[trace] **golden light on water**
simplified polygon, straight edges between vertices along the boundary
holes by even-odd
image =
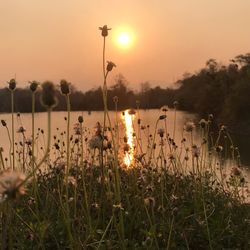
[[[134,134],[133,123],[134,115],[129,114],[129,110],[125,110],[123,118],[126,132],[127,141],[128,147],[129,145],[129,150],[124,152],[124,164],[129,167],[133,163],[134,159],[134,141],[133,132]]]

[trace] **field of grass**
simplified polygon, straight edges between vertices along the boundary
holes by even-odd
[[[115,64],[109,61],[106,66],[105,52],[105,44],[109,29],[105,26],[100,29],[104,40],[103,53],[103,84],[104,120],[102,124],[98,123],[94,134],[86,136],[84,128],[84,118],[79,116],[73,135],[70,131],[71,118],[70,107],[70,84],[63,79],[60,84],[67,106],[66,126],[55,135],[51,135],[51,120],[52,110],[56,103],[54,83],[46,82],[42,84],[42,103],[47,108],[48,118],[48,131],[35,131],[35,106],[34,97],[39,83],[32,82],[30,86],[32,98],[32,138],[27,140],[25,128],[21,127],[17,130],[23,137],[23,142],[16,144],[14,138],[14,92],[17,84],[13,78],[9,83],[12,105],[12,123],[10,127],[3,119],[1,122],[9,136],[10,144],[9,156],[5,160],[0,149],[0,197],[1,235],[0,244],[2,249],[250,249],[250,206],[247,202],[248,193],[246,180],[240,166],[239,152],[231,140],[226,128],[222,126],[215,141],[211,138],[210,127],[213,119],[212,115],[196,124],[188,121],[183,129],[183,140],[179,146],[175,140],[175,125],[173,131],[168,131],[168,122],[176,123],[176,119],[167,121],[167,108],[164,106],[153,130],[143,127],[143,119],[136,117],[137,111],[131,109],[128,114],[137,118],[133,136],[135,143],[131,146],[127,137],[120,138],[117,123],[111,124],[107,106],[107,78]],[[195,126],[200,130],[202,141],[194,143],[193,134]],[[148,143],[146,150],[141,148],[141,138],[145,129]],[[41,147],[38,142],[46,133],[47,142]],[[125,165],[124,158],[129,157],[133,151],[133,157]],[[114,99],[115,104],[119,106],[119,99]],[[175,103],[175,111],[179,106]],[[231,159],[229,167],[227,159]]]

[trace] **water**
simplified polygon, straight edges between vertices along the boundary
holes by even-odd
[[[159,144],[159,136],[155,130],[157,118],[164,113],[159,110],[141,110],[136,112],[136,115],[131,116],[126,112],[109,112],[110,117],[113,125],[116,124],[119,129],[120,140],[120,144],[124,144],[123,137],[127,136],[127,142],[131,149],[130,154],[126,153],[124,157],[124,162],[129,165],[133,159],[133,155],[131,151],[134,145],[138,142],[132,134],[135,133],[140,135],[141,152],[145,152],[149,143],[149,135],[152,134],[151,141],[155,133],[157,138],[156,142]],[[161,128],[166,129],[166,127],[170,137],[175,139],[176,145],[181,145],[181,142],[184,136],[189,140],[190,134],[183,131],[184,124],[188,121],[195,120],[195,115],[186,112],[176,111],[176,128],[174,125],[175,115],[174,111],[170,110],[167,113],[166,125],[164,120],[158,120],[157,129]],[[73,134],[74,126],[78,121],[78,116],[82,115],[84,120],[85,136],[89,138],[95,133],[95,127],[97,122],[103,123],[103,112],[93,112],[90,114],[87,112],[71,112],[70,124],[71,125],[70,129]],[[31,114],[21,114],[19,118],[16,114],[15,117],[15,141],[17,144],[16,148],[20,147],[24,140],[31,138]],[[47,130],[47,113],[35,113],[35,131],[40,133],[39,139],[37,144],[40,144],[36,148],[38,156],[41,156],[45,146]],[[65,112],[52,112],[52,136],[57,135],[65,136],[67,122],[65,118],[68,114]],[[10,144],[6,127],[0,126],[0,147],[3,147],[4,151],[3,153],[4,157],[8,158],[10,150]],[[5,120],[11,134],[11,114],[1,114],[0,119]],[[199,145],[202,140],[199,132],[193,133],[193,141]],[[16,131],[22,126],[26,129],[25,138],[23,138],[23,134]],[[250,179],[250,174],[246,167],[245,175],[249,181]],[[138,130],[138,119],[140,119],[140,127],[145,126],[144,130]],[[44,130],[44,134],[40,132]]]

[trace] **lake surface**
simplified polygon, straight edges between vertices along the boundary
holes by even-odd
[[[142,147],[141,151],[145,152],[149,143],[149,136],[153,137],[155,132],[157,138],[156,142],[160,144],[157,132],[159,128],[167,129],[167,133],[169,133],[169,137],[174,138],[177,146],[182,144],[183,137],[189,138],[190,135],[183,130],[184,125],[187,121],[191,121],[195,120],[195,115],[185,112],[177,111],[176,114],[171,110],[167,110],[167,119],[159,120],[156,130],[156,123],[160,115],[164,115],[161,110],[139,110],[132,116],[127,113],[129,112],[108,112],[112,121],[112,125],[117,124],[119,132],[121,145],[125,135],[131,147],[138,142],[132,134],[134,133],[138,134],[141,133],[141,143]],[[73,135],[75,125],[78,121],[78,116],[82,115],[84,120],[85,136],[91,137],[95,134],[97,121],[103,124],[103,112],[91,112],[91,115],[87,112],[71,112],[70,129]],[[15,141],[19,147],[24,142],[23,134],[17,132],[21,126],[25,128],[25,140],[31,138],[31,114],[22,114],[18,117],[15,113]],[[52,112],[52,136],[65,135],[67,123],[66,119],[67,113],[65,112]],[[35,131],[40,130],[39,147],[45,145],[47,130],[47,113],[35,113]],[[8,157],[9,154],[10,144],[6,127],[0,126],[0,147],[3,147],[4,151],[4,157]],[[5,120],[11,134],[11,114],[0,114],[0,119]],[[194,143],[201,144],[202,139],[199,131],[193,133],[193,137]],[[250,166],[250,163],[247,158],[242,153],[243,162]],[[138,119],[140,119],[140,127],[146,127],[143,131],[138,129]],[[250,181],[250,175],[247,169],[246,174]],[[176,116],[176,126],[174,127],[175,114]],[[128,155],[128,162],[131,160]],[[239,148],[244,147],[242,144]],[[42,130],[44,133],[40,134]]]

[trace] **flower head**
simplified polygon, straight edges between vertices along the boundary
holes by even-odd
[[[6,170],[0,174],[0,198],[2,201],[8,198],[11,199],[15,199],[17,196],[26,194],[25,193],[25,189],[23,184],[25,179],[26,178],[24,174],[16,171]]]
[[[106,69],[108,72],[112,71],[113,68],[116,67],[116,64],[111,61],[107,61],[107,65]]]
[[[164,136],[165,130],[163,128],[159,128],[158,130],[158,134],[161,136],[159,137],[163,137]]]
[[[60,86],[62,94],[66,95],[70,94],[70,86],[69,88],[70,84],[70,83],[65,80],[61,80],[60,82]]]
[[[97,149],[95,148],[100,149],[102,148],[102,137],[98,135],[94,136],[89,140],[89,147],[92,149]]]
[[[200,149],[197,145],[193,145],[192,148],[192,154],[194,158],[198,158],[200,155]]]
[[[101,33],[101,35],[104,37],[108,36],[108,31],[112,29],[110,28],[108,28],[107,25],[102,26],[104,27],[99,27],[99,30],[103,31]]]
[[[168,111],[168,107],[169,106],[165,105],[161,107],[161,111],[166,112]]]
[[[159,118],[159,120],[163,120],[167,118],[167,116],[165,115],[160,115]]]
[[[46,107],[47,108],[52,108],[57,105],[56,91],[53,83],[49,81],[47,81],[42,84],[42,88],[41,101],[42,105]]]
[[[26,132],[26,129],[22,126],[20,126],[17,131],[17,133],[22,133]]]
[[[192,122],[187,122],[184,126],[185,131],[188,132],[192,132],[194,130],[195,126],[196,125]]]
[[[16,80],[14,79],[12,79],[8,82],[7,82],[9,85],[9,90],[14,91],[16,87]]]
[[[83,116],[78,116],[78,121],[79,123],[83,123]]]
[[[37,81],[34,81],[30,82],[30,89],[33,93],[34,92],[36,91],[39,84]]]
[[[205,128],[207,124],[207,121],[205,119],[201,119],[199,122],[199,124],[201,128]]]
[[[4,128],[5,126],[6,128],[7,124],[5,120],[1,120],[1,123]]]

